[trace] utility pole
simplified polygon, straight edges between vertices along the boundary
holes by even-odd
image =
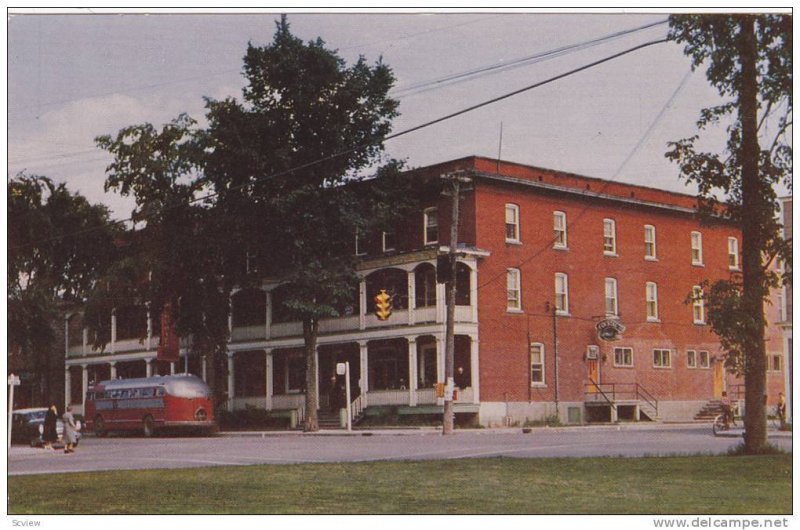
[[[449,275],[446,279],[446,324],[445,333],[446,337],[445,348],[445,394],[443,418],[443,435],[453,434],[454,428],[454,407],[453,403],[454,385],[454,349],[455,345],[454,332],[456,297],[456,271],[458,236],[460,189],[461,184],[471,182],[462,170],[442,175],[441,177],[450,183],[450,189],[445,192],[451,199],[451,213],[450,236],[448,258]]]

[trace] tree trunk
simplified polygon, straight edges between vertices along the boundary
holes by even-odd
[[[304,432],[314,432],[319,431],[318,414],[317,412],[319,400],[317,378],[317,359],[316,352],[318,329],[318,321],[315,319],[304,319],[303,326],[306,368],[305,416],[304,427]]]
[[[745,451],[750,454],[761,452],[766,444],[766,362],[764,338],[765,319],[763,309],[765,293],[765,274],[762,261],[761,250],[764,246],[764,215],[771,215],[771,207],[763,200],[759,172],[759,147],[757,135],[757,104],[756,41],[753,16],[745,15],[740,18],[739,49],[742,67],[739,94],[739,117],[742,128],[742,185],[743,291],[742,310],[747,317],[746,324],[748,328],[743,351],[745,378]]]

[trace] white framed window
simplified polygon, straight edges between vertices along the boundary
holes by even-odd
[[[531,386],[543,386],[545,383],[545,351],[543,343],[530,343],[530,368],[531,374],[530,378]]]
[[[560,314],[565,315],[569,313],[568,274],[560,273],[555,273],[555,302],[556,312]]]
[[[767,370],[775,372],[782,371],[783,361],[781,354],[768,354],[767,359],[768,360],[767,365]]]
[[[702,233],[695,231],[691,232],[691,257],[693,265],[703,265]]]
[[[617,280],[613,278],[605,278],[605,311],[607,316],[618,316]]]
[[[644,225],[645,260],[657,260],[656,247],[656,228],[652,225]]]
[[[707,351],[699,351],[699,364],[700,368],[709,368],[710,366],[710,359],[709,352]]]
[[[738,243],[738,239],[734,237],[728,237],[728,261],[729,269],[738,270],[739,268],[739,258]]]
[[[656,368],[671,368],[671,350],[667,349],[653,349],[653,366]]]
[[[554,225],[554,236],[553,247],[559,249],[565,249],[568,247],[567,230],[567,217],[565,212],[560,211],[556,211],[553,213]]]
[[[614,347],[614,365],[618,367],[633,367],[633,349],[629,347]]]
[[[511,268],[507,270],[507,310],[512,311],[521,311],[521,305],[520,270]]]
[[[704,300],[702,287],[698,286],[693,286],[692,297],[693,322],[696,324],[705,324]]]
[[[616,238],[616,232],[615,221],[611,219],[603,219],[604,235],[604,254],[609,255],[617,255]]]
[[[382,248],[383,252],[395,251],[395,233],[392,231],[388,232],[384,231],[382,234]]]
[[[658,297],[657,284],[653,282],[646,282],[646,316],[648,321],[658,321],[659,317],[658,306]]]
[[[438,209],[435,207],[425,209],[423,213],[424,237],[424,245],[429,245],[438,243]]]
[[[687,350],[687,367],[693,369],[697,367],[697,355],[695,350]]]
[[[515,204],[505,204],[505,236],[506,242],[516,243],[520,243],[519,206]]]

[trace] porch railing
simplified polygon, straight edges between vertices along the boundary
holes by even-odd
[[[593,402],[604,401],[613,406],[620,400],[633,400],[642,402],[652,408],[653,412],[657,415],[658,411],[658,399],[638,382],[628,383],[597,383],[590,379],[590,383],[585,385],[585,389],[586,400]]]

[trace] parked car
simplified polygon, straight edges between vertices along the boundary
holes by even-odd
[[[12,442],[29,444],[34,447],[43,445],[42,437],[44,429],[44,421],[48,408],[27,408],[15,410],[12,415]],[[62,419],[58,418],[56,426],[59,442],[62,440],[64,427]]]

